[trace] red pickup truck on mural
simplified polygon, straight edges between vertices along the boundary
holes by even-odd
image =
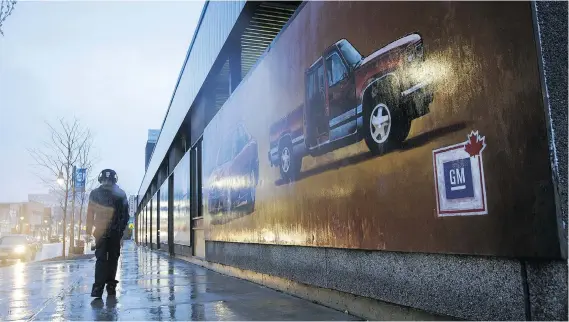
[[[326,49],[323,54],[305,73],[305,102],[288,115],[271,125],[269,159],[272,166],[279,166],[282,179],[293,180],[300,170],[303,157],[308,154],[317,156],[364,139],[371,152],[375,154],[382,154],[395,147],[405,140],[410,130],[411,121],[428,113],[432,97],[431,87],[423,74],[424,51],[422,38],[419,34],[413,33],[395,41],[364,58],[347,40],[343,39]]]

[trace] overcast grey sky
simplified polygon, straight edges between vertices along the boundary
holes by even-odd
[[[12,15],[5,22],[3,28],[5,36],[0,39],[0,202],[26,201],[28,193],[48,192],[34,175],[31,166],[33,162],[26,149],[36,147],[47,132],[44,121],[54,122],[61,117],[76,117],[94,132],[99,161],[95,169],[112,168],[119,173],[119,184],[129,194],[136,194],[144,173],[144,152],[148,128],[160,128],[188,47],[203,6],[203,1],[166,2],[130,1],[57,1],[27,2],[19,1]]]

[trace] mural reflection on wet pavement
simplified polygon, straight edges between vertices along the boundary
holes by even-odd
[[[0,320],[37,320],[41,321],[86,320],[355,320],[352,316],[245,281],[213,272],[198,266],[138,247],[131,242],[126,242],[119,262],[117,296],[95,300],[89,296],[93,279],[94,259],[87,259],[49,262],[17,263],[11,266],[0,268]]]

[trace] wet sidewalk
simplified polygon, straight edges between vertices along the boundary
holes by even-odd
[[[0,268],[0,320],[33,320],[37,321],[88,320],[128,320],[132,321],[149,320],[353,320],[355,317],[282,293],[242,280],[220,274],[195,265],[135,246],[133,242],[125,242],[117,274],[119,281],[116,299],[108,298],[105,293],[102,300],[94,300],[90,296],[95,259],[23,264]]]

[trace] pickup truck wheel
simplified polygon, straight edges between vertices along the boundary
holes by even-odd
[[[374,104],[369,104],[365,116],[364,123],[367,128],[365,138],[366,143],[371,152],[375,154],[383,154],[399,146],[405,139],[408,135],[410,128],[410,121],[403,111],[399,109],[395,100],[387,98],[379,97]]]
[[[279,147],[279,156],[281,177],[286,181],[293,181],[296,177],[300,169],[300,160],[294,157],[292,150],[292,142],[286,142]]]

